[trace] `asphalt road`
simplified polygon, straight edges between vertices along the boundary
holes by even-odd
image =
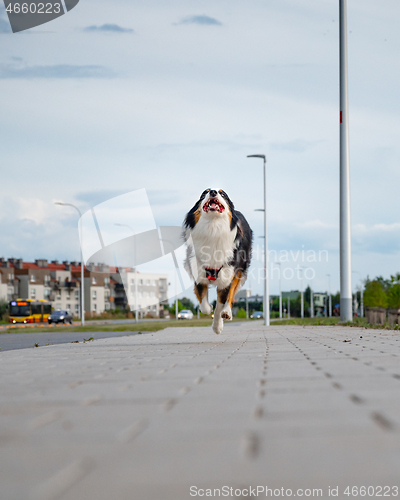
[[[49,332],[36,332],[27,329],[26,331],[16,333],[0,334],[0,347],[2,352],[10,350],[30,348],[34,348],[34,344],[38,344],[41,346],[70,343],[78,341],[81,342],[92,337],[95,339],[100,339],[116,337],[123,337],[129,335],[138,335],[138,332],[114,332],[110,331],[88,332],[62,332],[49,329]]]

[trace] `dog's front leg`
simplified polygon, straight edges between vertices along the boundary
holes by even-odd
[[[195,283],[194,291],[199,301],[200,306],[199,307],[201,312],[206,315],[210,315],[212,312],[212,307],[209,303],[208,298],[208,285],[201,284]]]
[[[214,318],[212,327],[215,333],[217,334],[221,333],[223,329],[223,325],[224,311],[230,287],[221,290],[217,290],[217,303],[216,308],[214,314]]]

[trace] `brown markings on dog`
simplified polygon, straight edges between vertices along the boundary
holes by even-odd
[[[226,303],[229,293],[231,285],[226,288],[221,290],[217,290],[217,294],[219,303],[224,304]]]
[[[208,288],[208,285],[201,284],[195,283],[194,287],[194,291],[199,302],[200,304],[205,296],[206,296]]]
[[[233,298],[234,300],[235,295],[240,283],[240,281],[242,277],[242,272],[238,271],[236,275],[234,277],[230,285],[226,288],[221,290],[217,290],[218,300],[221,304],[226,304],[224,303],[229,302],[232,309]]]
[[[201,210],[199,209],[194,212],[195,225],[196,224],[197,224],[200,218],[201,214]]]
[[[238,270],[232,281],[230,286],[228,295],[227,299],[232,309],[232,305],[235,295],[240,284],[240,281],[242,277],[242,272]]]

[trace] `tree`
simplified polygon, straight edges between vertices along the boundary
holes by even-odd
[[[364,305],[367,307],[377,307],[386,308],[388,304],[387,294],[384,287],[385,285],[384,281],[382,277],[378,277],[378,278],[372,281],[367,280],[366,283],[364,295]]]
[[[399,309],[400,307],[400,283],[397,282],[396,284],[392,285],[388,292],[387,296],[388,300],[388,307],[391,309]]]

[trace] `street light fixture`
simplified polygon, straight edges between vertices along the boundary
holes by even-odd
[[[256,155],[248,155],[247,158],[259,158],[263,159],[264,175],[264,242],[265,264],[265,271],[264,294],[264,302],[263,306],[264,312],[264,323],[266,327],[270,325],[269,297],[268,269],[268,242],[267,219],[267,188],[266,165],[266,156],[264,155],[254,154]]]
[[[331,275],[329,274],[325,275],[328,277],[328,287],[329,305],[329,317],[333,316],[332,315],[332,303],[331,288],[330,279]]]
[[[131,226],[126,224],[115,223],[116,226],[123,227],[127,227],[132,233],[134,237],[134,267],[135,271],[134,275],[135,285],[135,323],[138,323],[138,309],[137,294],[138,290],[137,283],[137,264],[136,243],[136,239],[135,232]],[[128,288],[127,293],[129,292],[129,288]],[[127,286],[128,287],[128,283]]]
[[[302,267],[300,267],[301,273],[301,318],[304,318],[304,287],[303,280],[304,268]]]
[[[73,207],[78,213],[80,218],[79,220],[81,232],[80,253],[81,251],[81,323],[83,327],[85,324],[85,319],[84,296],[84,267],[83,258],[82,243],[83,239],[82,224],[82,216],[81,212],[78,207],[72,204],[68,203],[59,202],[55,202],[54,201],[55,205],[68,206]]]
[[[352,271],[352,273],[355,273],[359,275],[360,277],[361,284],[360,289],[361,300],[360,309],[360,316],[363,317],[364,317],[364,309],[363,292],[363,283],[360,272],[356,271]]]
[[[350,214],[351,210],[350,203],[350,171],[349,148],[348,94],[347,55],[347,0],[339,0],[339,7],[340,69],[340,313],[341,321],[352,321],[353,317],[352,307],[351,264],[351,221]]]

